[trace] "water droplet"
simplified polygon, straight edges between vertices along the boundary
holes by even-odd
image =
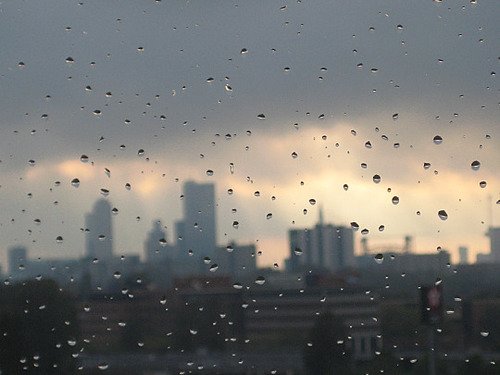
[[[293,159],[296,159],[298,156],[299,155],[295,152],[291,152],[293,153],[291,155]]]
[[[71,57],[67,57],[65,61],[66,61],[66,63],[70,64],[74,63],[74,59]]]
[[[89,161],[89,157],[87,155],[83,154],[82,156],[81,154],[80,161],[83,163],[87,163]]]
[[[438,217],[442,220],[446,220],[448,219],[448,215],[445,210],[439,210],[438,213]]]
[[[425,170],[429,169],[431,167],[431,163],[425,162],[424,161],[423,167]]]
[[[403,30],[403,26],[400,24],[399,24],[396,26],[397,30]]]
[[[115,271],[117,272],[114,272],[113,277],[116,279],[120,279],[121,277],[121,273],[119,271]]]
[[[164,247],[165,246],[167,245],[167,242],[165,238],[161,238],[160,240],[159,238],[159,244]]]
[[[350,224],[352,229],[355,231],[359,230],[359,224],[356,222],[351,222]]]
[[[212,264],[214,265],[210,266],[209,270],[211,271],[209,272],[216,272],[218,270],[219,266],[216,264]]]
[[[131,184],[130,183],[126,183],[125,186],[125,187],[127,190],[131,190]]]
[[[246,54],[248,53],[248,52],[247,48],[242,48],[240,52],[240,54],[243,54],[241,55]]]
[[[109,195],[109,190],[104,188],[101,188],[100,191],[101,194],[106,197],[107,196]]]
[[[367,235],[369,232],[370,231],[366,228],[365,228],[361,230],[361,234],[363,235]]]
[[[294,250],[294,254],[298,256],[302,255],[303,254],[303,250],[301,248],[297,247]]]
[[[97,109],[93,111],[93,114],[98,116],[101,115],[101,110]]]
[[[479,185],[481,188],[485,188],[487,186],[487,182],[483,180],[484,181],[481,181],[480,180]]]
[[[396,205],[399,203],[399,197],[397,196],[393,196],[392,201],[393,204]]]
[[[239,222],[237,221],[233,221],[233,225],[232,223],[233,228],[238,229],[239,225]]]
[[[376,183],[380,183],[381,179],[380,175],[376,174],[373,177],[373,182]]]
[[[443,142],[443,138],[439,135],[435,135],[437,136],[434,136],[433,141],[436,145],[438,145],[442,143]]]
[[[384,255],[380,253],[379,253],[374,256],[375,263],[376,262],[378,264],[382,264],[382,263],[384,259]]]
[[[237,282],[233,284],[233,288],[237,289],[241,289],[244,287],[241,285],[242,284]]]
[[[262,114],[257,115],[257,118],[260,120],[265,120],[266,118],[265,114],[264,114],[260,113]]]
[[[259,285],[263,285],[265,282],[266,281],[264,277],[262,276],[258,276],[255,281],[255,283]]]
[[[344,184],[343,187],[344,190],[347,191],[349,187],[348,184]]]
[[[370,141],[366,141],[365,143],[365,147],[369,149],[373,148],[372,147],[372,145]]]
[[[78,188],[80,184],[80,180],[77,178],[75,178],[71,180],[71,185],[76,188]]]
[[[106,370],[110,367],[109,366],[108,364],[103,362],[104,363],[99,363],[97,367],[98,367],[99,370]]]
[[[63,241],[63,237],[61,236],[57,236],[56,238],[56,242],[58,243],[62,243]]]
[[[114,208],[110,211],[115,215],[117,215],[119,212],[120,211],[116,208]]]
[[[214,175],[214,171],[209,169],[209,170],[206,171],[206,175],[208,176],[212,176]]]
[[[479,170],[481,165],[481,163],[477,160],[476,160],[471,163],[471,169],[475,171]]]
[[[487,331],[481,331],[480,334],[482,337],[487,337],[489,336],[489,332]]]
[[[139,149],[137,153],[138,155],[139,156],[143,156],[145,152],[144,149]]]
[[[228,84],[225,85],[225,90],[229,92],[232,92],[233,88],[232,90],[232,87]]]
[[[267,218],[268,220],[272,218],[272,213],[268,213],[266,216],[266,220]]]
[[[311,205],[315,205],[316,204],[316,200],[312,198],[310,199],[309,200],[309,204]]]
[[[212,77],[210,77],[206,79],[207,84],[208,83],[212,83],[214,80],[214,78]]]
[[[385,226],[384,225],[380,225],[378,229],[380,232],[384,231],[385,230]]]

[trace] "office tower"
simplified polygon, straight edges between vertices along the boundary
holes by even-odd
[[[166,233],[162,227],[160,219],[154,222],[153,227],[149,233],[148,232],[147,238],[144,244],[144,247],[146,262],[153,263],[165,259],[168,255],[166,250],[167,244],[167,237]]]
[[[353,232],[351,228],[320,223],[311,229],[289,230],[290,257],[287,264],[290,271],[296,271],[302,269],[323,269],[334,272],[349,267],[354,266],[354,241]]]
[[[460,246],[458,250],[459,250],[459,263],[462,264],[468,264],[468,248],[464,246]]]
[[[487,234],[490,238],[490,253],[491,261],[498,263],[500,262],[500,227],[490,227]]]
[[[214,184],[200,184],[193,182],[186,182],[184,185],[184,216],[182,248],[193,252],[195,258],[209,256],[213,256],[216,246],[216,226]]]
[[[112,259],[113,255],[112,229],[111,212],[111,206],[108,201],[104,199],[100,199],[94,204],[92,212],[86,215],[85,221],[88,231],[86,239],[86,255],[91,258],[96,258],[104,261]]]
[[[16,246],[9,249],[8,253],[8,257],[9,273],[14,277],[18,276],[21,272],[27,265],[28,260],[27,257],[27,249],[23,246]]]

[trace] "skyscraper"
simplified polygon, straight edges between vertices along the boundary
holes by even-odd
[[[164,260],[167,256],[165,249],[167,245],[167,237],[166,232],[163,230],[160,219],[154,222],[153,227],[147,236],[144,246],[146,262],[151,263],[156,262],[160,260]]]
[[[16,246],[9,249],[8,254],[8,260],[9,272],[12,277],[16,277],[20,275],[21,271],[27,266],[28,259],[27,258],[27,251],[26,247],[22,246]]]
[[[216,228],[215,199],[214,184],[199,184],[191,181],[184,184],[184,216],[182,240],[182,247],[188,251],[191,250],[196,258],[208,256],[213,256],[216,246]]]
[[[100,260],[111,260],[113,256],[113,252],[111,210],[111,206],[106,199],[100,199],[94,204],[92,212],[86,215],[85,219],[86,227],[88,231],[86,239],[86,255],[92,258],[96,258]]]
[[[495,262],[496,263],[500,263],[500,227],[490,227],[487,233],[490,239],[490,255],[491,261]]]
[[[320,215],[320,222],[313,228],[309,229],[289,230],[290,256],[286,266],[292,271],[308,268],[323,269],[334,272],[349,267],[354,266],[354,251],[353,232],[351,228],[340,226],[336,226],[329,224],[324,225]]]

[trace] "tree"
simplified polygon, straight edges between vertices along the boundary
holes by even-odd
[[[346,349],[345,341],[346,339],[346,331],[342,321],[329,312],[325,312],[318,316],[310,334],[310,339],[304,353],[304,360],[307,373],[317,375],[339,375],[350,374],[349,363],[349,355]]]

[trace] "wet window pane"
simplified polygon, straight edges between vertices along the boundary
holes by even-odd
[[[47,0],[0,3],[0,173],[0,277],[0,374],[195,374],[474,374],[499,372],[500,322],[500,211],[498,94],[499,4],[489,1],[338,1],[202,2],[157,0],[117,2]]]

